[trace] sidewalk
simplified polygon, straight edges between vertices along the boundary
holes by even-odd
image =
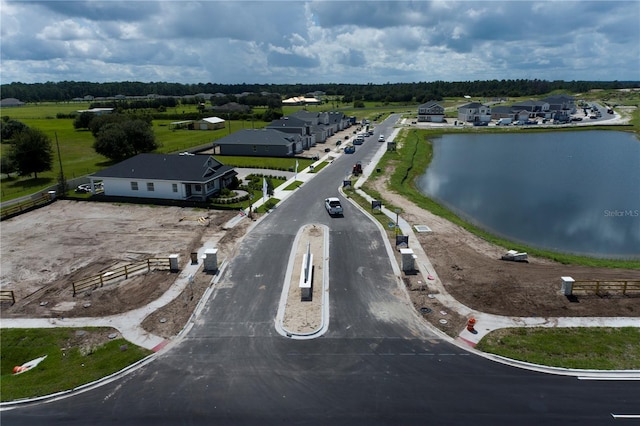
[[[402,217],[398,217],[398,225],[403,235],[409,235],[409,245],[416,257],[416,266],[425,281],[436,289],[435,298],[446,307],[464,317],[476,319],[475,334],[463,328],[454,342],[469,349],[473,348],[483,337],[493,330],[510,327],[611,327],[638,326],[638,318],[634,317],[511,317],[488,314],[476,311],[460,303],[448,294],[426,254],[419,243],[411,226]],[[169,290],[158,299],[144,307],[121,314],[100,318],[68,318],[62,319],[44,318],[2,319],[1,328],[42,328],[104,326],[116,328],[124,338],[136,345],[155,351],[159,351],[172,341],[149,333],[141,327],[141,323],[148,315],[164,306],[179,296],[199,270],[203,262],[185,266]],[[354,185],[355,191],[370,202],[373,198],[360,189],[362,185],[372,173],[386,150],[386,144],[382,143],[371,161],[365,165],[363,172]],[[296,191],[283,190],[295,181],[309,182],[315,175],[308,166],[293,176],[275,190],[272,197],[283,201]],[[532,369],[559,370],[550,368],[529,365],[478,352],[477,353],[486,357]],[[205,293],[190,320],[178,337],[187,331],[213,289],[211,286]],[[231,228],[247,218],[248,208],[225,224],[223,228]],[[215,241],[207,241],[198,251],[198,259],[201,259],[206,249],[215,247]],[[316,166],[331,156],[335,157],[342,154],[332,150],[311,165]],[[397,215],[383,206],[381,211],[395,223]],[[640,371],[624,372],[625,377],[640,377]],[[254,202],[253,209],[260,207],[266,200],[260,198]],[[212,284],[221,276],[224,264],[212,280]],[[393,140],[400,131],[396,128],[387,140]],[[401,274],[397,264],[393,258],[394,272]],[[564,375],[570,370],[561,369]],[[614,372],[606,372],[609,376]]]

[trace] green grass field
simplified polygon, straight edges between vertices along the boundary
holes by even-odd
[[[152,352],[134,345],[121,338],[114,339],[101,346],[87,344],[83,345],[77,334],[78,329],[66,328],[56,328],[54,329],[0,329],[1,353],[0,391],[2,401],[9,401],[23,398],[41,396],[69,390],[112,374],[150,355]],[[18,375],[13,374],[13,367],[46,355],[46,359],[29,371]],[[113,329],[85,328],[85,336],[100,331],[105,332]]]

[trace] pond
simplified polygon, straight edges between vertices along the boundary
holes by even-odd
[[[465,219],[497,235],[535,247],[561,252],[608,258],[640,259],[640,142],[634,134],[620,131],[580,131],[568,132],[445,135],[434,140],[433,159],[426,173],[417,180],[417,186],[422,193],[442,203]]]

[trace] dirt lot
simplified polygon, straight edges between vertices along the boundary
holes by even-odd
[[[454,298],[469,307],[482,312],[511,316],[538,316],[542,317],[565,316],[640,316],[640,293],[631,297],[615,294],[603,297],[585,294],[571,300],[561,294],[561,276],[570,276],[576,279],[638,279],[639,270],[630,270],[563,265],[544,259],[529,256],[529,263],[518,263],[499,260],[507,249],[493,245],[452,223],[418,207],[387,189],[384,176],[389,176],[389,172],[380,174],[377,180],[371,181],[386,201],[403,207],[402,218],[412,225],[428,225],[433,231],[426,233],[415,233],[446,289]],[[410,291],[415,307],[424,306],[438,308],[426,296],[424,291]],[[424,279],[420,276],[406,276],[405,281],[410,289],[422,287],[417,281]]]
[[[156,298],[170,287],[176,275],[166,271],[154,272],[73,297],[71,283],[74,279],[102,273],[116,266],[150,257],[164,257],[178,252],[182,265],[189,261],[189,254],[207,241],[217,241],[219,263],[231,257],[238,242],[251,222],[245,219],[236,227],[226,231],[222,226],[237,212],[208,211],[173,207],[154,207],[120,204],[57,201],[51,205],[1,223],[1,267],[0,288],[15,291],[17,302],[13,307],[3,303],[1,317],[51,317],[102,316],[124,312],[141,306]],[[489,313],[518,316],[640,316],[640,297],[583,295],[572,301],[560,294],[560,277],[613,279],[638,277],[638,270],[622,270],[561,265],[543,259],[531,258],[528,264],[498,261],[506,249],[494,246],[458,227],[413,205],[387,189],[383,176],[373,184],[388,202],[403,206],[403,218],[413,225],[428,225],[433,232],[416,234],[448,292],[470,308]],[[180,297],[145,320],[142,327],[163,337],[173,337],[184,327],[201,296],[211,283],[211,276],[201,272]],[[403,276],[416,309],[427,308],[438,313],[443,309],[429,296],[434,290],[424,286],[421,275]],[[463,326],[465,320],[450,312],[447,326],[437,325],[436,316],[425,314],[425,318],[450,333]]]
[[[242,229],[227,231],[221,228],[237,212],[217,212],[174,207],[153,207],[121,204],[57,201],[50,205],[3,222],[1,226],[1,274],[0,285],[3,290],[13,290],[17,301],[13,306],[3,304],[1,313],[2,317],[66,317],[111,315],[140,307],[163,294],[175,279],[175,275],[167,271],[157,271],[80,294],[73,298],[72,282],[77,279],[103,273],[118,266],[152,257],[167,257],[171,254],[179,254],[181,266],[188,262],[191,251],[200,247],[207,240],[219,240],[219,260],[229,255],[234,245],[224,244]]]

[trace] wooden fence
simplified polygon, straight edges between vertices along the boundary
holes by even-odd
[[[601,296],[602,295],[614,293],[621,293],[624,295],[631,293],[636,293],[640,295],[640,280],[577,280],[573,282],[572,290],[574,294],[576,291],[589,292],[593,292],[597,295]]]
[[[21,213],[29,211],[37,207],[42,206],[49,203],[53,201],[53,198],[50,194],[46,193],[39,197],[2,208],[0,212],[0,220],[15,216]]]
[[[123,279],[127,279],[132,275],[142,272],[149,272],[153,269],[155,270],[162,269],[170,269],[170,258],[150,258],[143,261],[128,264],[100,274],[92,276],[73,282],[73,296],[75,297],[77,294],[87,290],[92,290],[101,287],[105,284],[109,284],[117,280]]]
[[[6,302],[10,301],[12,305],[15,304],[15,296],[13,291],[11,290],[0,290],[0,302]]]

